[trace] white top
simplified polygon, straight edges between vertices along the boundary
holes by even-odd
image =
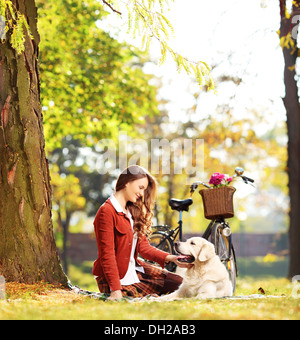
[[[134,233],[129,265],[128,269],[124,277],[120,280],[121,284],[122,285],[126,286],[127,285],[131,285],[135,283],[139,283],[140,281],[138,278],[136,271],[143,272],[144,274],[144,268],[140,266],[137,266],[134,257],[136,247],[137,243],[137,235]],[[120,204],[114,195],[111,195],[110,200],[117,212],[122,212],[126,214],[130,221],[132,229],[133,231],[133,226],[134,224],[131,213],[128,211],[124,212]]]

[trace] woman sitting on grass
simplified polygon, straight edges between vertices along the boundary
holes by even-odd
[[[136,164],[125,169],[120,175],[116,184],[115,192],[100,208],[95,218],[94,225],[98,248],[98,258],[94,264],[93,272],[95,276],[101,293],[110,293],[110,300],[120,299],[124,296],[133,297],[141,297],[151,294],[163,295],[177,290],[182,281],[181,277],[172,273],[138,260],[139,253],[145,259],[158,263],[163,269],[166,262],[172,262],[181,267],[186,268],[191,265],[177,262],[177,256],[164,252],[150,245],[146,236],[150,233],[152,224],[151,220],[153,216],[152,210],[156,193],[156,180],[144,169]]]

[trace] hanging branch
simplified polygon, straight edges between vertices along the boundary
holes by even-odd
[[[132,32],[135,38],[136,32],[143,37],[143,44],[148,51],[150,44],[150,40],[156,39],[160,43],[161,53],[160,64],[163,64],[166,60],[167,54],[171,55],[177,66],[179,73],[183,68],[188,75],[192,73],[194,74],[196,80],[200,86],[206,86],[206,90],[214,89],[214,82],[210,73],[210,69],[206,63],[202,61],[192,61],[173,50],[168,44],[169,32],[174,33],[174,29],[169,21],[163,13],[164,8],[162,0],[159,0],[160,7],[160,11],[156,11],[158,0],[152,0],[142,1],[136,0],[129,0],[126,5],[128,12],[128,30]],[[168,4],[168,0],[164,1]]]
[[[174,30],[171,24],[164,14],[165,9],[165,5],[168,5],[170,1],[174,3],[174,0],[110,0],[110,3],[105,0],[101,1],[110,8],[114,12],[120,15],[122,14],[112,6],[121,2],[126,6],[128,14],[128,32],[131,32],[135,38],[137,33],[142,39],[142,43],[146,50],[148,50],[151,42],[154,38],[159,42],[161,50],[160,64],[162,64],[166,61],[167,55],[170,55],[176,63],[179,73],[183,68],[188,75],[193,73],[196,80],[200,86],[205,86],[206,90],[214,89],[215,85],[210,73],[211,71],[207,64],[202,61],[192,61],[173,50],[168,43],[169,33],[174,33]]]
[[[122,13],[113,8],[111,4],[110,5],[107,1],[103,0],[101,1],[106,5],[114,12],[120,15],[122,15]]]

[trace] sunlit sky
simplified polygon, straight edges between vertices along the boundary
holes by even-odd
[[[232,0],[228,1],[221,1],[177,0],[172,12],[171,19],[174,24],[176,37],[171,43],[174,41],[174,48],[189,58],[196,60],[204,60],[210,65],[216,64],[220,65],[213,74],[215,76],[220,73],[235,74],[243,79],[243,83],[236,89],[228,82],[219,88],[216,95],[212,94],[206,100],[207,110],[212,110],[219,101],[224,103],[225,98],[231,96],[233,91],[237,91],[235,108],[239,115],[247,108],[262,106],[270,106],[270,100],[276,101],[273,107],[275,116],[281,120],[284,113],[282,102],[280,97],[284,95],[282,79],[283,69],[282,53],[278,45],[278,37],[276,32],[279,25],[279,7],[277,1],[269,1],[267,8],[261,8],[261,0],[241,1]],[[180,86],[176,85],[177,90],[174,98],[180,98]],[[181,106],[185,106],[184,100]]]
[[[218,88],[216,94],[212,92],[201,97],[199,108],[201,117],[214,111],[218,104],[228,102],[230,96],[235,94],[234,109],[239,116],[249,114],[245,111],[257,108],[272,112],[272,119],[274,123],[285,120],[285,111],[281,99],[284,95],[283,78],[283,60],[277,33],[280,18],[278,1],[253,0],[249,1],[231,0],[217,0],[213,1],[197,0],[175,0],[166,16],[169,18],[174,28],[174,37],[170,37],[169,44],[174,50],[191,60],[196,61],[203,60],[209,65],[219,65],[213,72],[214,77],[224,73],[241,77],[244,82],[237,88],[228,82]],[[168,58],[165,64],[161,66],[150,64],[146,67],[145,71],[162,77],[163,86],[160,92],[161,96],[171,101],[168,105],[171,120],[184,120],[187,108],[193,105],[193,91],[197,91],[197,85],[191,85],[190,77],[186,76],[183,72],[179,74],[172,59]],[[126,22],[115,14],[108,17],[108,21],[114,27],[121,27],[120,38],[140,47],[140,41],[125,33],[127,29]],[[150,50],[150,54],[154,61],[160,58],[160,51],[158,43],[154,41]],[[105,28],[109,27],[105,21],[100,27]]]

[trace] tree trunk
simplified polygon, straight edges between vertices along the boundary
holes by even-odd
[[[285,65],[284,74],[284,81],[286,93],[283,99],[287,114],[288,142],[288,168],[289,184],[290,206],[290,226],[289,230],[290,250],[290,259],[289,272],[288,277],[292,277],[300,274],[300,111],[298,89],[296,78],[296,63],[298,55],[298,51],[296,39],[294,39],[294,46],[287,47],[283,47],[283,53]],[[297,1],[298,5],[293,7],[293,12],[290,18],[286,18],[286,0],[280,0],[280,7],[281,17],[280,38],[285,37],[294,30],[297,20],[293,25],[292,19],[295,14],[300,15],[297,12],[300,1]]]
[[[69,234],[69,230],[70,222],[72,214],[71,212],[66,212],[66,219],[64,220],[62,219],[60,209],[62,208],[59,208],[58,217],[58,224],[60,228],[63,232],[63,248],[61,257],[62,259],[63,269],[67,276],[68,274],[68,250]]]
[[[40,99],[40,90],[38,64],[39,36],[37,29],[37,10],[34,0],[12,0],[13,4],[20,13],[24,14],[30,27],[34,40],[30,39],[26,32],[25,52],[19,56],[9,43],[11,31],[7,33],[5,43],[0,46],[0,180],[0,275],[4,276],[6,280],[27,283],[34,283],[42,280],[47,282],[66,284],[67,279],[61,267],[55,244],[51,218],[51,191],[49,171],[44,149],[43,120]]]

